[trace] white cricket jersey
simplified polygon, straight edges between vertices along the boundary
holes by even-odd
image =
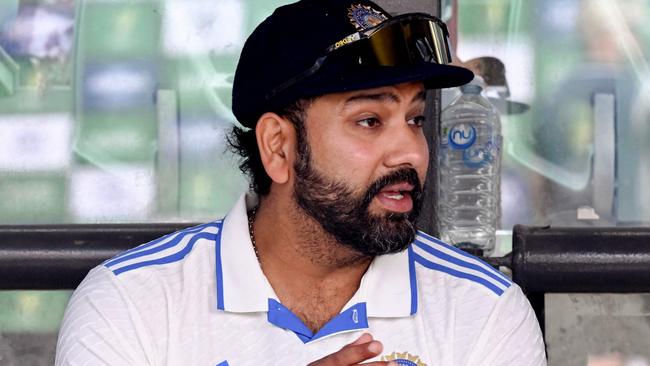
[[[252,194],[241,198],[225,219],[177,232],[120,254],[92,270],[74,293],[67,308],[58,339],[56,365],[203,365],[207,366],[274,365],[305,365],[338,350],[367,331],[384,344],[384,351],[377,359],[399,359],[398,364],[407,366],[492,365],[546,365],[542,336],[534,314],[527,300],[517,285],[482,261],[423,233],[419,233],[414,243],[405,252],[377,257],[366,272],[356,293],[339,314],[314,334],[288,309],[282,305],[259,266],[249,237],[247,211],[257,200]]]

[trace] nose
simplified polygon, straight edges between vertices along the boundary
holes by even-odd
[[[405,121],[401,121],[401,123],[397,123],[392,127],[384,140],[385,151],[384,160],[384,165],[390,169],[403,168],[414,168],[422,175],[426,174],[426,170],[429,162],[429,153],[428,144],[422,129],[409,124]]]

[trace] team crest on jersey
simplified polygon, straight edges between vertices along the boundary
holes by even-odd
[[[393,352],[392,354],[388,355],[382,356],[381,361],[396,361],[399,366],[428,366],[422,361],[421,361],[419,357],[406,352],[401,353],[397,352]]]
[[[358,4],[356,5],[352,5],[348,10],[348,16],[351,22],[355,27],[359,31],[361,31],[378,25],[388,18],[385,15],[379,11],[368,6]]]

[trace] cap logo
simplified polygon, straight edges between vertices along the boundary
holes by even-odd
[[[384,14],[377,10],[372,8],[372,7],[359,4],[351,6],[348,10],[348,16],[352,24],[358,31],[362,31],[367,29],[378,25],[388,18]]]

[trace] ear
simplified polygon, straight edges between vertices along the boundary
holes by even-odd
[[[269,112],[262,115],[258,121],[255,129],[257,142],[262,162],[267,173],[273,182],[283,184],[289,180],[293,159],[292,155],[295,147],[295,131],[293,126],[290,122],[274,113]]]

